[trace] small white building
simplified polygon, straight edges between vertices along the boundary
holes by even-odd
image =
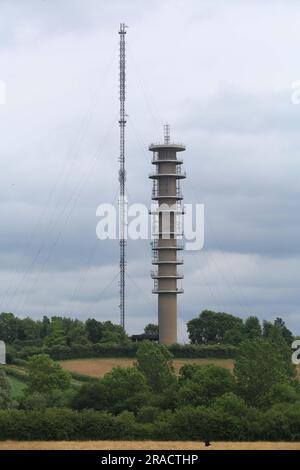
[[[4,341],[0,341],[0,364],[6,364],[6,347]]]

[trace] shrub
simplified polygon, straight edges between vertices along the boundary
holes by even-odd
[[[169,347],[170,352],[172,353],[175,358],[222,358],[226,359],[235,357],[237,352],[237,347],[230,345],[220,345],[216,344],[212,345],[203,345],[185,344],[187,345],[174,344]]]
[[[147,402],[147,397],[149,390],[144,375],[134,367],[127,368],[115,367],[101,379],[84,385],[79,389],[73,400],[73,407],[76,409],[87,409],[106,410],[116,414],[126,410],[135,412]]]
[[[29,359],[28,368],[28,393],[36,392],[43,393],[48,393],[52,390],[64,390],[70,387],[70,381],[71,377],[68,371],[63,370],[61,366],[53,361],[49,356],[44,354],[35,356]]]
[[[159,416],[161,413],[161,409],[157,407],[147,405],[149,406],[145,406],[141,407],[137,414],[137,418],[138,422],[145,423],[152,423],[156,420],[157,420]]]
[[[123,412],[116,417],[106,412],[87,410],[79,412],[67,409],[51,409],[27,411],[10,409],[6,410],[0,410],[0,440],[131,440],[138,439],[173,440],[193,440],[197,441],[214,440],[300,440],[300,404],[286,405],[277,405],[264,413],[255,409],[245,408],[245,404],[232,395],[228,395],[217,401],[213,407],[184,407],[174,412],[169,411],[161,412],[153,423],[143,423],[130,412]]]
[[[73,379],[80,382],[86,382],[90,383],[94,382],[98,380],[97,378],[82,374],[77,372],[71,371],[70,370],[70,374]]]
[[[105,410],[108,405],[109,396],[107,394],[106,388],[102,381],[98,380],[98,381],[92,383],[88,383],[81,386],[74,398],[72,403],[72,407],[78,410],[88,409],[101,410]]]
[[[268,399],[274,387],[280,384],[290,384],[295,377],[295,368],[290,359],[290,353],[284,341],[281,337],[276,337],[277,342],[267,339],[249,340],[245,341],[241,344],[235,364],[234,371],[238,386],[239,394],[245,399],[248,404],[265,408],[268,406]]]
[[[198,365],[186,365],[181,368],[181,374],[179,382],[180,386],[178,396],[178,405],[192,405],[196,406],[201,405],[211,405],[215,399],[229,392],[233,392],[235,389],[235,380],[231,373],[226,369],[213,365],[200,366]]]

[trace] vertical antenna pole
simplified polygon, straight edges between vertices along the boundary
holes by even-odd
[[[119,238],[120,252],[120,273],[119,278],[120,298],[120,302],[119,306],[120,310],[120,323],[123,329],[125,329],[125,281],[126,259],[126,236],[125,232],[126,222],[126,212],[125,189],[126,176],[125,167],[125,135],[126,117],[125,104],[126,82],[126,45],[125,41],[126,27],[125,23],[121,23],[119,32],[120,38],[119,74],[120,110],[119,126],[120,128],[120,138],[119,181],[120,185],[119,196],[119,214],[120,212],[119,220],[120,228],[119,230],[120,234]]]
[[[164,127],[164,142],[165,144],[169,144],[170,142],[170,126],[169,124],[165,124]]]

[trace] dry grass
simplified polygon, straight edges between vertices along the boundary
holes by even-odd
[[[21,441],[2,441],[0,444],[0,451],[3,450],[198,450],[287,450],[300,450],[300,442],[213,442],[209,448],[205,448],[203,442],[185,441],[98,441]]]
[[[133,365],[135,359],[113,358],[103,358],[99,359],[86,359],[70,360],[60,361],[61,366],[67,370],[94,377],[101,377],[108,372],[114,367],[120,366],[121,367],[127,367]],[[199,364],[204,365],[209,364],[213,364],[224,367],[231,370],[233,369],[233,360],[229,359],[174,359],[175,370],[179,373],[179,369],[185,364]]]

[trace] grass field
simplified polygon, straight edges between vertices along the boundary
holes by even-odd
[[[3,450],[198,450],[287,450],[300,450],[300,442],[213,442],[209,448],[205,447],[203,442],[185,441],[95,441],[19,441],[2,441],[0,444],[0,451]]]
[[[114,367],[120,366],[121,367],[127,367],[133,365],[135,359],[115,358],[99,358],[95,359],[86,359],[70,360],[60,361],[61,366],[67,370],[94,377],[101,377],[108,372]],[[213,364],[224,367],[231,370],[233,369],[233,360],[229,359],[175,359],[174,363],[177,373],[183,364],[199,364],[204,365],[209,364]]]
[[[12,395],[13,399],[17,399],[21,394],[26,385],[25,382],[23,382],[14,377],[10,376],[8,376],[8,379],[11,385],[12,389]]]

